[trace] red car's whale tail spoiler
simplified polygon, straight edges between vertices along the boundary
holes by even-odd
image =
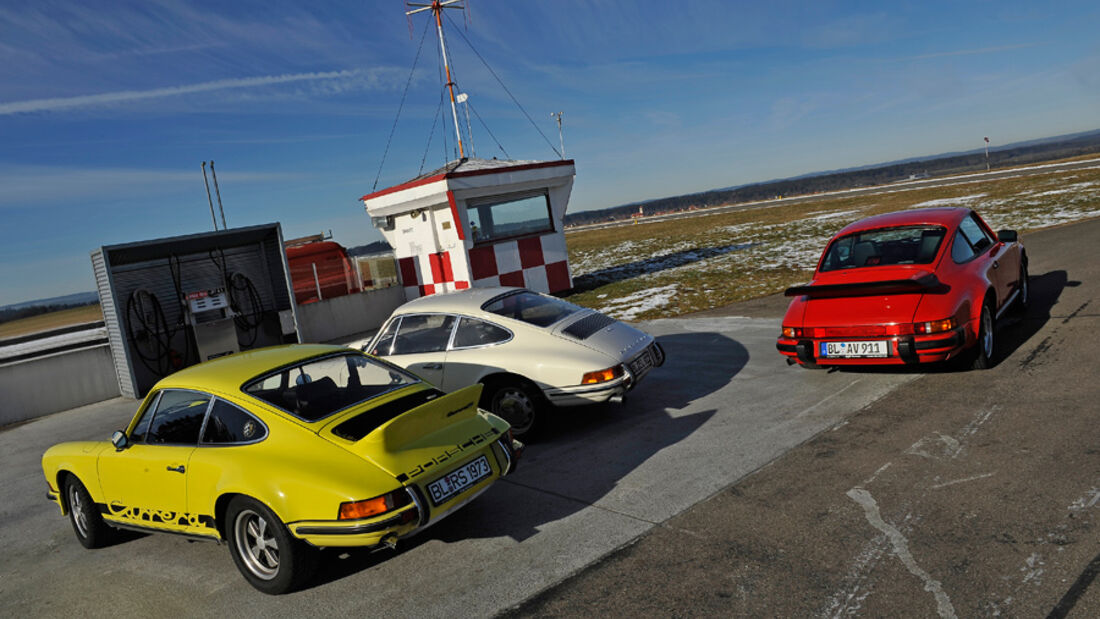
[[[794,286],[787,289],[784,294],[789,297],[805,296],[811,299],[890,295],[895,294],[929,293],[934,294],[941,294],[947,290],[947,286],[941,283],[934,275],[929,273],[916,278],[897,280],[876,281],[856,283],[805,285]]]

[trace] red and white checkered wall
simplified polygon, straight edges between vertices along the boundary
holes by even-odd
[[[438,293],[464,289],[469,287],[512,286],[525,287],[536,291],[551,293],[569,289],[572,285],[567,259],[564,234],[557,232],[538,237],[532,237],[473,247],[464,254],[461,250],[400,258],[398,264],[407,299]]]

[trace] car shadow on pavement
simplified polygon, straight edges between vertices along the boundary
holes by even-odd
[[[698,332],[657,337],[667,354],[666,363],[645,377],[623,405],[602,405],[555,410],[559,418],[546,429],[540,440],[529,445],[515,473],[497,483],[483,495],[424,532],[400,543],[398,553],[417,552],[417,548],[434,541],[453,543],[471,539],[509,538],[521,543],[547,528],[548,524],[571,517],[597,503],[615,512],[646,511],[651,501],[638,493],[676,463],[655,462],[623,489],[619,484],[660,452],[692,435],[717,413],[716,408],[698,405],[698,401],[724,388],[744,367],[750,357],[745,346],[720,333]],[[393,551],[329,550],[312,586],[317,586],[352,575],[395,556]]]
[[[1051,309],[1056,305],[1064,288],[1078,286],[1080,282],[1069,280],[1065,270],[1056,270],[1037,276],[1029,276],[1029,303],[1025,312],[1020,312],[1018,308],[1009,308],[997,323],[995,337],[993,362],[995,367],[1005,361],[1029,341],[1051,319]],[[948,373],[968,370],[958,358],[944,363],[924,365],[900,366],[854,366],[838,367],[830,370],[851,373],[920,374]],[[1020,363],[1025,366],[1029,361],[1025,359]]]

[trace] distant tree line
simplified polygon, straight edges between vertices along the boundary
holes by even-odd
[[[817,193],[880,185],[916,178],[951,175],[966,172],[985,171],[986,157],[983,151],[932,159],[914,160],[870,168],[849,170],[737,187],[662,198],[603,209],[566,214],[566,225],[582,225],[630,218],[642,208],[645,215],[674,212],[785,197],[802,196]],[[1091,154],[1100,153],[1100,131],[1062,141],[1028,145],[988,152],[990,168],[1002,168]]]
[[[83,303],[75,304],[60,304],[38,305],[14,309],[10,308],[0,310],[0,323],[9,322],[38,315],[79,307],[83,307],[91,305],[96,305],[96,303],[87,304]]]

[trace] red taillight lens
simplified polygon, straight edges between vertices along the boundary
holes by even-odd
[[[943,332],[953,330],[956,326],[956,322],[953,317],[940,320],[917,323],[914,324],[914,332],[918,334],[930,334]]]
[[[611,381],[623,375],[625,370],[621,364],[613,367],[593,372],[585,373],[582,377],[581,384],[593,384]]]
[[[407,492],[400,490],[370,499],[359,501],[340,503],[338,518],[342,520],[347,519],[360,519],[370,517],[405,506],[410,502]]]
[[[790,327],[784,326],[782,329],[782,333],[783,337],[790,338],[797,338],[802,337],[802,329],[794,327]]]

